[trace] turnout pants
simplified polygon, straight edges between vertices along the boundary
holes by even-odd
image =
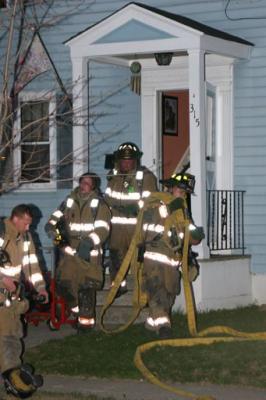
[[[10,307],[2,306],[0,308],[0,372],[2,373],[10,369],[17,367],[21,365],[22,345],[23,330],[22,323],[20,319],[21,315],[27,311],[28,307],[28,303],[25,299],[21,301],[14,301]]]
[[[157,261],[145,259],[143,269],[143,284],[142,289],[147,294],[147,298],[149,311],[149,316],[155,320],[156,319],[162,317],[168,317],[170,320],[171,309],[174,303],[176,295],[180,293],[180,282],[181,274],[177,267],[173,267]]]
[[[126,225],[117,224],[113,225],[112,224],[112,228],[109,247],[110,251],[110,267],[109,269],[111,282],[115,280],[116,275],[119,270],[121,265],[130,245],[135,229],[135,225]]]
[[[96,296],[96,291],[101,289],[103,281],[103,273],[101,264],[95,262],[92,257],[91,262],[87,262],[77,257],[64,255],[58,267],[56,277],[56,292],[64,298],[69,308],[79,306],[79,315],[89,318],[95,318]]]

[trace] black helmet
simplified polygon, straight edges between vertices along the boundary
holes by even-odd
[[[127,159],[134,159],[139,160],[141,157],[143,153],[140,151],[137,145],[131,142],[125,142],[120,145],[115,153],[114,152],[115,158],[116,160]]]
[[[171,187],[176,186],[184,190],[189,193],[194,193],[195,180],[195,176],[187,173],[183,173],[178,174],[173,174],[170,178],[162,180],[159,182],[168,187]]]

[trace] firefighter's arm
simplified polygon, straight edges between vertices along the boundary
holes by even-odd
[[[35,247],[30,234],[28,232],[29,245],[28,254],[23,257],[22,263],[23,267],[23,271],[25,275],[25,279],[29,281],[40,296],[44,296],[44,303],[48,303],[48,294],[46,290],[46,285],[41,271],[36,253]]]
[[[154,174],[150,171],[146,172],[148,173],[144,173],[143,191],[143,192],[145,191],[154,192],[158,191],[157,179]]]
[[[89,237],[93,240],[95,246],[99,245],[102,246],[109,236],[110,230],[111,212],[107,204],[102,200],[101,199],[99,206],[96,219],[94,222],[94,235],[89,233]]]
[[[105,242],[109,235],[110,227],[111,213],[107,204],[103,201],[101,201],[98,207],[97,215],[94,224],[94,230],[89,233],[87,237],[81,240],[77,249],[77,255],[84,260],[88,262],[90,261],[90,252],[95,249],[96,250],[102,247],[103,243]]]
[[[46,233],[48,237],[54,241],[58,236],[61,232],[58,228],[60,221],[63,219],[64,215],[64,211],[66,207],[67,199],[66,198],[60,205],[51,215],[49,219],[44,228]]]
[[[114,183],[112,179],[111,178],[108,182],[106,189],[105,188],[104,198],[109,207],[111,207],[115,205],[120,204],[120,201],[114,197],[112,197],[112,192],[114,187]]]

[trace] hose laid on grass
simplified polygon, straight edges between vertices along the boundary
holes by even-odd
[[[176,388],[161,381],[146,367],[142,359],[142,355],[147,351],[159,346],[160,347],[170,346],[171,347],[190,347],[200,345],[210,345],[215,343],[222,342],[266,340],[266,332],[249,333],[241,332],[226,326],[214,326],[198,332],[196,322],[196,314],[191,283],[189,282],[188,265],[189,231],[189,220],[185,219],[182,212],[175,214],[175,222],[172,217],[170,223],[175,223],[183,226],[185,230],[184,242],[182,260],[182,273],[189,333],[193,338],[183,339],[169,339],[152,341],[138,346],[134,358],[134,362],[136,366],[145,378],[152,383],[157,385],[180,396],[190,398],[194,400],[216,400],[211,396],[199,396],[193,393]],[[106,333],[115,333],[120,332],[126,329],[132,324],[146,304],[146,296],[141,290],[142,263],[137,262],[137,244],[141,242],[143,213],[148,207],[157,206],[160,199],[165,202],[169,201],[171,195],[168,193],[153,193],[146,202],[144,207],[139,214],[136,229],[130,246],[103,307],[101,311],[100,322],[101,329]],[[130,267],[134,280],[134,289],[132,301],[133,309],[131,317],[127,323],[114,330],[109,330],[105,328],[103,321],[106,312],[113,302],[120,285],[128,272]],[[223,334],[231,336],[205,337],[213,334]]]
[[[194,400],[215,400],[215,398],[211,396],[199,396],[193,393],[176,388],[161,381],[145,366],[142,359],[142,355],[147,351],[159,346],[160,347],[168,346],[173,347],[190,347],[200,345],[209,345],[220,342],[247,341],[262,340],[266,340],[266,332],[249,333],[241,332],[226,326],[213,326],[199,332],[197,331],[195,314],[195,307],[193,297],[192,288],[188,276],[188,259],[187,254],[188,250],[189,230],[186,228],[185,238],[183,251],[182,270],[185,299],[189,332],[192,338],[184,339],[169,339],[152,341],[139,346],[136,351],[134,358],[134,362],[136,366],[145,378],[152,383],[157,385],[162,388],[175,393],[180,396],[190,398]],[[232,336],[204,337],[212,334],[223,334],[230,335]]]

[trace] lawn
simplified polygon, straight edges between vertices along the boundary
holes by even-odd
[[[238,384],[266,388],[266,341],[253,341],[249,342],[217,343],[210,346],[201,345],[191,348],[156,347],[143,355],[145,364],[155,375],[164,380],[179,382],[208,382],[220,384]],[[55,340],[32,349],[28,350],[25,356],[25,360],[32,363],[39,372],[55,374],[104,377],[109,378],[125,378],[138,379],[142,376],[135,366],[133,360],[136,349],[139,345],[157,339],[151,332],[146,331],[142,325],[134,325],[124,332],[112,335],[107,335],[99,331],[92,332],[88,335],[75,335],[67,337],[59,341]],[[266,312],[259,307],[253,306],[244,308],[199,313],[197,318],[199,330],[215,325],[224,325],[247,332],[266,331]],[[182,314],[175,314],[173,320],[174,338],[182,338],[189,337],[186,316]]]

